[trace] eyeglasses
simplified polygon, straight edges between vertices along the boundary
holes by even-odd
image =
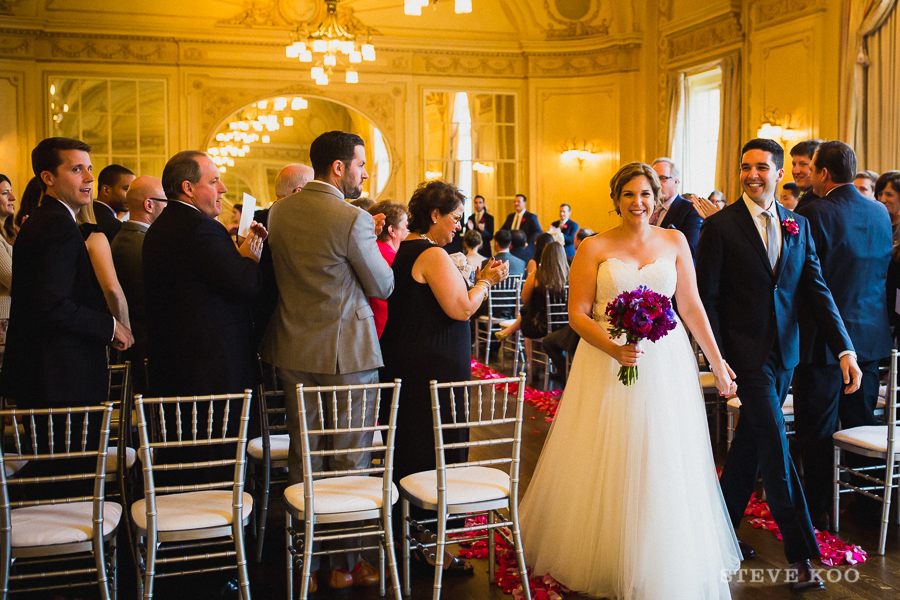
[[[463,214],[457,215],[450,214],[450,216],[454,219],[455,223],[459,224],[462,220],[464,215]]]
[[[675,177],[667,176],[658,176],[658,178],[662,184],[670,180],[673,180],[674,178]]]
[[[159,202],[168,202],[168,198],[155,198],[151,197],[147,199]]]

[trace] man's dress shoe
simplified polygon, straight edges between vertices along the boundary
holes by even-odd
[[[756,554],[755,550],[747,543],[739,539],[738,541],[739,548],[743,556],[743,560],[755,558]]]
[[[815,589],[825,589],[824,583],[819,577],[808,560],[805,560],[792,564],[789,570],[789,576],[788,580],[791,591],[800,592]]]

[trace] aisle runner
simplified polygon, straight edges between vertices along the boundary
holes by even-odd
[[[816,535],[819,545],[821,554],[820,559],[823,565],[830,567],[847,564],[853,565],[867,561],[867,554],[861,547],[848,544],[825,531],[816,531]],[[772,517],[767,504],[757,499],[755,493],[752,496],[744,515],[750,517],[749,524],[755,528],[762,528],[773,532],[779,540],[783,540],[779,528]]]
[[[532,404],[539,412],[547,413],[549,416],[545,418],[548,423],[552,421],[557,411],[559,405],[562,392],[558,390],[546,392],[542,391],[526,386],[524,394],[525,402]],[[502,378],[506,376],[493,369],[474,360],[473,359],[471,364],[472,372],[472,378],[481,380]],[[511,393],[517,391],[517,386],[513,384],[510,388]]]
[[[825,531],[815,531],[821,552],[820,560],[824,566],[832,567],[846,564],[853,565],[865,562],[868,554],[859,546],[848,544]],[[496,559],[495,582],[504,593],[513,595],[516,600],[523,598],[515,553],[502,537],[496,534]],[[531,596],[535,600],[561,600],[562,596],[574,593],[548,575],[530,577]],[[754,493],[745,512],[751,526],[772,531],[781,541],[782,537],[766,503],[759,501]],[[539,411],[550,415],[544,419],[550,423],[557,412],[561,397],[561,391],[544,392],[526,386],[525,399]],[[459,556],[463,558],[475,558],[486,559],[488,555],[487,540],[482,540],[471,543],[463,542]],[[473,359],[472,364],[473,379],[497,379],[505,376]],[[485,516],[465,521],[467,526],[486,523]],[[485,534],[484,530],[454,537],[460,540]]]

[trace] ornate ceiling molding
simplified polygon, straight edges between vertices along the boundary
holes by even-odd
[[[544,0],[543,4],[544,10],[551,23],[543,28],[546,40],[564,40],[590,37],[605,36],[609,34],[609,21],[605,18],[597,20],[601,8],[602,0],[585,0],[587,3],[582,14],[565,15],[560,9],[558,0]]]
[[[636,44],[607,48],[593,52],[589,52],[574,54],[533,54],[528,56],[529,69],[527,73],[531,76],[551,77],[556,76],[585,76],[616,72],[636,71],[640,69],[640,45]]]
[[[719,48],[735,44],[742,40],[743,32],[739,13],[731,12],[702,24],[692,26],[687,30],[682,30],[660,38],[662,52],[665,63],[678,62],[689,57],[706,53]]]
[[[763,29],[773,25],[782,24],[786,21],[795,18],[806,16],[812,13],[827,10],[826,0],[763,0],[755,4],[751,9],[754,29]]]
[[[0,36],[0,55],[7,56],[28,56],[30,52],[29,38],[21,37],[12,37]]]

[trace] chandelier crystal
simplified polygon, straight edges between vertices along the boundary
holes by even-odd
[[[354,32],[355,28],[348,18],[338,14],[337,10],[338,0],[325,0],[327,11],[325,18],[317,26],[314,31],[302,33],[298,30],[294,35],[295,41],[286,47],[286,57],[298,59],[301,63],[311,63],[310,76],[319,85],[328,85],[334,68],[338,65],[338,57],[346,57],[348,62],[354,64],[375,61],[376,57],[375,48],[371,41],[367,32],[365,41],[361,39],[361,35]],[[351,66],[345,71],[345,82],[350,83],[358,83],[358,72]]]
[[[422,9],[429,5],[429,0],[404,0],[404,14],[418,17],[422,15]],[[454,10],[456,14],[467,14],[472,12],[472,0],[454,0]],[[436,5],[438,0],[432,0],[432,3]]]

